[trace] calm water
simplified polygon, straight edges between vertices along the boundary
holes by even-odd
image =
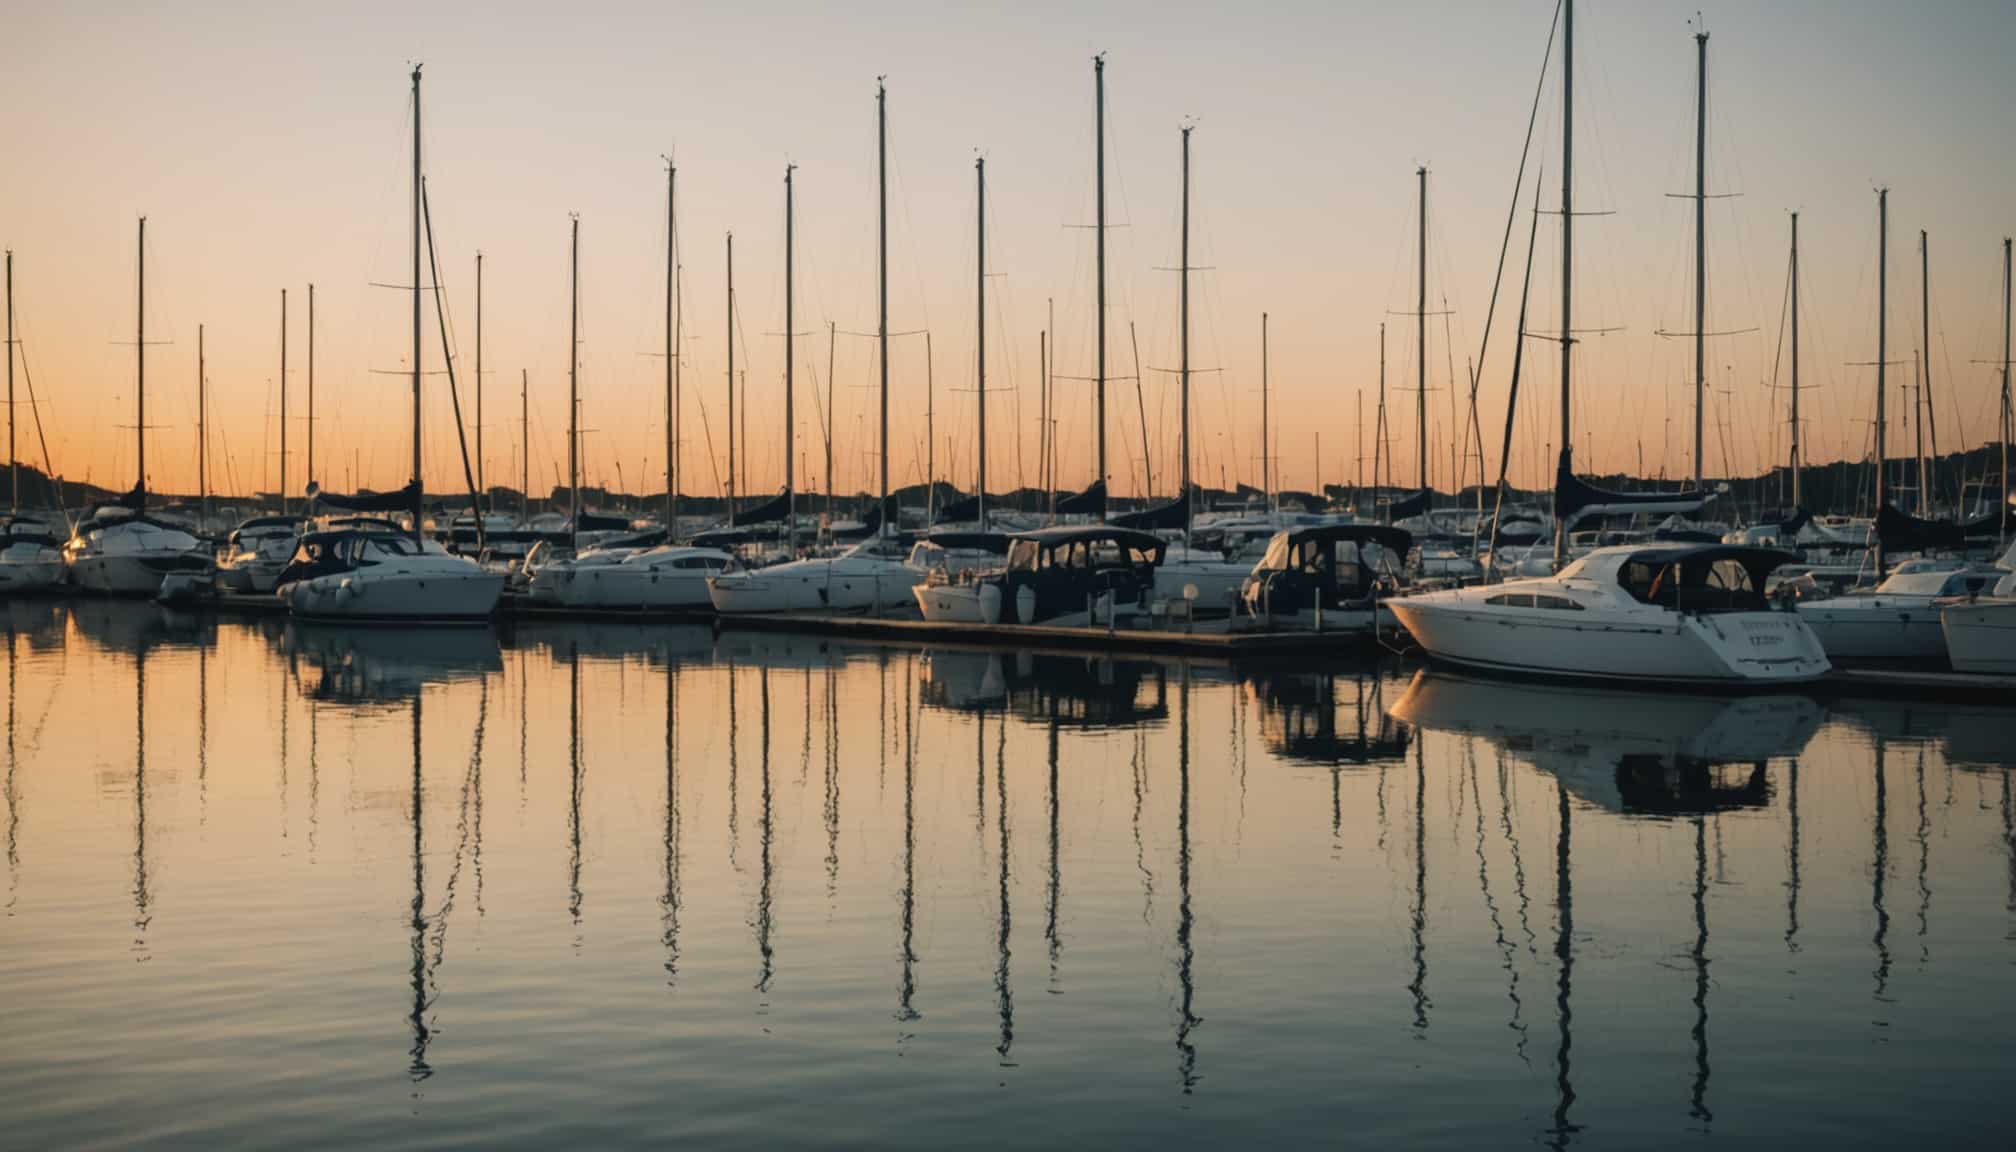
[[[177,618],[146,605],[8,606],[4,885],[0,896],[0,1145],[393,1145],[1223,1145],[1268,1140],[1457,1147],[1969,1143],[2005,1147],[2016,1033],[2016,868],[2008,713],[1902,705],[1604,695],[1426,678],[1396,667],[1297,671],[890,647],[643,627],[536,627],[512,633],[343,632]]]

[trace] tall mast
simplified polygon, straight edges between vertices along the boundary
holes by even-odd
[[[1561,302],[1560,450],[1563,467],[1572,467],[1571,376],[1572,330],[1572,220],[1573,92],[1573,24],[1574,0],[1562,0],[1564,46],[1562,80],[1563,126],[1563,166],[1561,190],[1562,251]],[[1566,532],[1564,523],[1556,517],[1553,565],[1557,570],[1566,560]]]
[[[574,546],[578,549],[579,523],[581,508],[579,469],[578,326],[578,251],[579,219],[575,216],[571,218],[570,243],[569,439],[568,459],[569,463],[570,529]]]
[[[829,319],[829,346],[824,450],[824,481],[826,489],[825,516],[829,535],[833,518],[835,486],[833,476],[833,435],[836,419],[834,402],[835,390],[835,354],[837,338],[837,324]],[[879,507],[886,509],[886,498]]]
[[[140,506],[144,508],[146,495],[145,440],[145,348],[144,316],[145,284],[145,229],[146,219],[143,215],[138,222],[138,285],[136,305],[136,358],[137,386],[136,390],[137,490],[140,495]]]
[[[1261,332],[1262,379],[1261,383],[1262,417],[1261,473],[1263,498],[1263,504],[1271,511],[1273,507],[1273,489],[1269,446],[1270,416],[1268,381],[1268,314],[1263,310]],[[1319,476],[1318,495],[1321,495]]]
[[[530,470],[529,457],[530,453],[529,430],[529,370],[521,368],[521,516],[528,524],[531,519],[529,481]]]
[[[15,342],[12,265],[12,252],[10,248],[5,255],[7,371],[8,434],[8,455],[10,472],[9,493],[10,513],[19,513],[18,489],[19,473],[15,445],[14,346]],[[199,363],[200,359],[200,329],[199,325]]]
[[[1799,296],[1798,223],[1799,215],[1796,211],[1791,214],[1791,254],[1790,291],[1791,339],[1791,401],[1790,460],[1792,503],[1795,508],[1802,506],[1802,478],[1803,464],[1800,441],[1799,376]]]
[[[735,316],[733,262],[733,237],[730,231],[726,238],[727,353],[727,391],[728,463],[726,487],[727,491],[727,521],[730,528],[735,527],[736,470],[734,333],[735,335]]]
[[[928,328],[925,332],[927,353],[926,468],[927,528],[935,523],[935,396],[934,363],[931,334]]]
[[[484,514],[489,491],[484,473],[485,457],[483,447],[484,422],[483,413],[484,382],[482,328],[483,253],[479,250],[476,254],[475,289],[475,376],[474,383],[475,405],[475,443],[476,501],[472,513],[479,521]]]
[[[880,388],[879,405],[879,518],[882,536],[890,534],[893,526],[888,523],[889,479],[888,383],[889,377],[888,344],[888,293],[886,147],[886,91],[882,79],[878,77],[877,89],[878,241],[878,361]],[[830,475],[830,448],[829,444],[829,491],[832,486]]]
[[[986,503],[986,453],[987,445],[986,422],[985,323],[985,160],[984,156],[975,158],[977,192],[976,211],[977,226],[976,240],[976,369],[978,393],[978,461],[977,478],[978,520],[980,531],[986,531],[988,522]]]
[[[1417,170],[1419,206],[1417,249],[1417,441],[1418,491],[1428,492],[1428,474],[1426,372],[1426,346],[1427,206],[1427,168],[1421,165]]]
[[[1879,515],[1887,500],[1886,417],[1887,312],[1887,187],[1879,190],[1879,306],[1878,351],[1876,364],[1875,485],[1875,508]],[[1885,574],[1885,551],[1880,536],[1875,536],[1875,573],[1879,583]]]
[[[1106,231],[1104,81],[1104,54],[1094,56],[1095,74],[1095,177],[1096,197],[1095,220],[1097,342],[1096,392],[1097,480],[1103,483],[1108,479],[1106,416],[1107,343],[1106,254],[1105,235]]]
[[[2003,244],[2003,284],[2004,312],[1999,434],[2002,499],[1998,514],[1998,550],[2004,546],[2011,489],[2009,473],[2009,442],[2011,438],[2011,314],[2012,294],[2011,271],[2011,238],[2005,237]]]
[[[411,470],[413,494],[411,531],[416,544],[422,540],[424,501],[421,450],[422,426],[422,279],[421,270],[422,214],[421,69],[417,64],[411,73],[413,108],[412,220],[412,449]]]
[[[679,534],[679,305],[677,298],[679,287],[679,167],[667,159],[665,163],[665,532]]]
[[[198,409],[197,413],[199,504],[203,521],[207,529],[210,513],[210,503],[207,467],[207,387],[204,342],[204,326],[199,323],[198,336]]]
[[[279,377],[280,423],[280,461],[278,487],[280,514],[285,515],[287,511],[287,425],[288,421],[287,388],[287,289],[283,288],[281,292],[280,331],[280,373]]]
[[[797,524],[795,502],[794,444],[795,440],[794,400],[793,261],[793,213],[792,174],[796,166],[787,164],[784,180],[785,190],[785,304],[784,449],[787,531],[788,548],[795,555]]]
[[[1694,340],[1695,362],[1695,409],[1693,486],[1698,492],[1703,486],[1705,371],[1705,288],[1706,282],[1705,189],[1707,57],[1708,33],[1704,30],[1696,32],[1697,52],[1697,122],[1696,145],[1695,238],[1696,250]]]
[[[1918,487],[1915,504],[1918,516],[1928,516],[1928,475],[1924,441],[1925,425],[1923,396],[1924,367],[1927,359],[1922,350],[1914,349],[1914,369],[1912,423],[1914,438],[1914,453],[1918,475]]]
[[[314,459],[315,340],[315,288],[312,282],[308,284],[307,414],[306,427],[306,462],[305,480],[310,483],[315,482]],[[480,459],[480,374],[479,370],[478,414],[479,460]],[[479,347],[480,351],[480,306],[479,302]]]
[[[1190,399],[1191,383],[1189,336],[1189,274],[1190,214],[1189,171],[1191,126],[1181,127],[1182,164],[1181,173],[1181,240],[1179,278],[1181,409],[1181,484],[1179,499],[1184,510],[1184,536],[1187,544],[1191,529],[1192,459]]]
[[[1922,357],[1920,373],[1923,400],[1922,419],[1925,426],[1923,432],[1929,435],[1932,455],[1930,473],[1936,487],[1937,456],[1936,414],[1933,399],[1932,374],[1929,335],[1929,242],[1927,232],[1921,228],[1919,238],[1921,261],[1921,341]],[[1928,486],[1921,475],[1921,488],[1919,499],[1921,509],[1930,508],[1935,492],[1933,487]],[[1926,473],[1926,467],[1921,461],[1921,473]]]

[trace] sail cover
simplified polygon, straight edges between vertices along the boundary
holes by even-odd
[[[1096,480],[1082,492],[1062,497],[1056,502],[1055,511],[1058,515],[1083,515],[1103,519],[1105,515],[1107,488],[1104,480]]]
[[[417,480],[399,489],[390,492],[380,493],[366,489],[350,494],[333,492],[315,486],[308,494],[311,500],[337,510],[362,513],[380,513],[412,510],[421,499],[421,488]]]
[[[1146,531],[1178,529],[1184,526],[1188,517],[1190,492],[1163,504],[1110,518],[1108,522],[1114,526]]]
[[[129,492],[113,498],[106,502],[113,505],[137,511],[142,510],[145,506],[148,493],[145,489],[144,481],[137,483]]]
[[[1427,512],[1430,502],[1431,490],[1424,489],[1404,498],[1392,500],[1387,507],[1388,518],[1393,521],[1403,520]]]
[[[582,511],[575,516],[573,524],[574,530],[582,532],[605,531],[627,531],[632,527],[632,521],[626,517]]]
[[[1886,502],[1879,509],[1875,523],[1877,540],[1886,548],[1917,550],[1964,547],[1965,534],[1961,526],[1949,521],[1921,519],[1900,511]]]
[[[787,492],[753,508],[738,513],[733,517],[737,526],[776,522],[785,520],[791,514],[791,494]]]
[[[1618,493],[1599,488],[1577,478],[1572,470],[1572,450],[1564,449],[1559,456],[1553,506],[1554,517],[1564,522],[1586,515],[1692,514],[1714,499],[1714,494],[1698,490],[1672,492]]]

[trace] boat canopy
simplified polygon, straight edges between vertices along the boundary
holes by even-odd
[[[1255,570],[1272,570],[1285,568],[1291,551],[1312,542],[1331,545],[1348,542],[1358,545],[1375,544],[1396,557],[1404,557],[1413,547],[1413,535],[1406,530],[1383,524],[1350,523],[1317,525],[1286,530],[1276,534],[1270,542],[1266,555]]]
[[[1074,525],[1048,528],[1017,534],[1011,538],[1008,565],[1010,570],[1044,567],[1044,554],[1055,555],[1061,550],[1073,550],[1097,562],[1109,552],[1114,560],[1132,552],[1142,564],[1159,565],[1166,552],[1166,542],[1150,533],[1109,525]]]
[[[1625,555],[1618,567],[1618,581],[1625,591],[1641,603],[1683,611],[1708,613],[1762,611],[1770,607],[1765,595],[1766,580],[1775,569],[1798,558],[1792,553],[1777,549],[1732,545],[1675,546],[1638,549]]]
[[[1879,508],[1875,522],[1875,535],[1884,547],[1907,550],[1956,549],[1965,546],[1966,533],[1961,526],[1950,521],[1921,519],[1900,511],[1886,502]]]

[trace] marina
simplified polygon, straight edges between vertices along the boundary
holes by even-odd
[[[1,499],[0,1148],[496,1148],[1993,1147],[2007,1142],[2002,1078],[2016,1047],[2016,217],[2016,165],[1978,129],[2016,119],[2016,7],[1783,2],[1683,11],[1597,0],[1239,6],[912,9],[892,0],[775,10],[612,1],[582,18],[364,0],[349,8],[23,13],[0,134],[6,371]]]

